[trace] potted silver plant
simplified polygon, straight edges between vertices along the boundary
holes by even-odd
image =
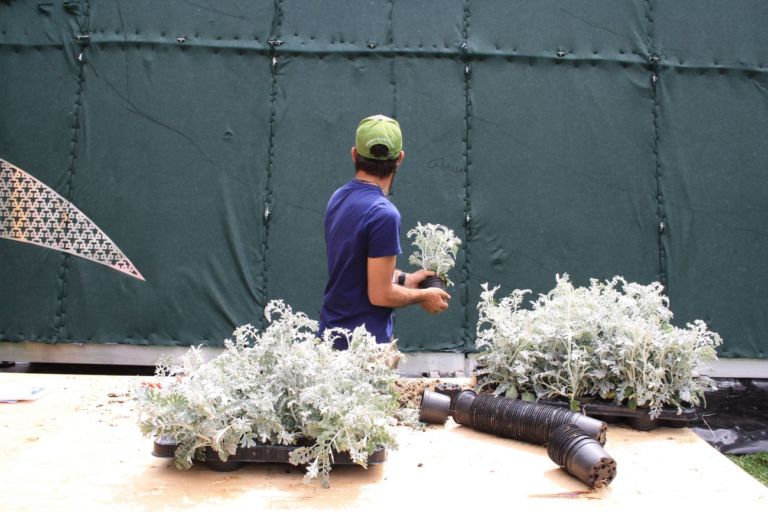
[[[407,235],[409,239],[413,238],[412,244],[417,248],[409,257],[409,262],[424,269],[436,272],[436,277],[428,278],[422,282],[422,287],[437,287],[444,288],[455,285],[448,277],[448,272],[455,266],[457,254],[461,241],[452,230],[444,225],[418,222],[416,227],[408,231]]]

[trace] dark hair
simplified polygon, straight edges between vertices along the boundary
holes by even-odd
[[[355,170],[362,170],[380,178],[384,178],[396,171],[398,159],[376,160],[367,158],[357,154],[355,161]],[[381,144],[377,144],[371,147],[371,154],[375,156],[383,156],[388,155],[388,148]]]

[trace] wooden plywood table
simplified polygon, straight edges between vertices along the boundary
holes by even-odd
[[[52,392],[36,401],[0,405],[0,434],[3,448],[0,460],[0,510],[228,510],[473,510],[493,509],[546,510],[711,510],[768,511],[768,490],[687,429],[660,429],[646,433],[611,425],[606,449],[618,462],[618,476],[606,491],[592,491],[552,463],[543,448],[479,432],[450,422],[444,426],[429,426],[424,432],[398,427],[399,450],[389,452],[387,463],[366,470],[355,466],[336,467],[331,473],[331,489],[302,482],[303,470],[280,464],[252,464],[232,473],[219,473],[198,465],[187,471],[178,471],[170,460],[151,456],[151,441],[140,434],[130,393],[141,377],[87,376],[0,373],[0,386],[12,384],[37,384],[51,388]]]

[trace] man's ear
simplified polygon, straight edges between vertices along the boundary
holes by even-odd
[[[401,151],[397,159],[397,165],[399,166],[402,162],[404,159],[405,154],[404,151]]]
[[[357,151],[355,146],[354,145],[351,149],[351,153],[352,161],[355,162],[356,160],[357,155]]]

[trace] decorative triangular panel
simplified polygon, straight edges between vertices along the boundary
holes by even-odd
[[[0,237],[21,242],[33,244],[68,253],[108,266],[118,271],[144,281],[143,276],[117,246],[99,227],[77,208],[56,192],[29,174],[0,158]]]

